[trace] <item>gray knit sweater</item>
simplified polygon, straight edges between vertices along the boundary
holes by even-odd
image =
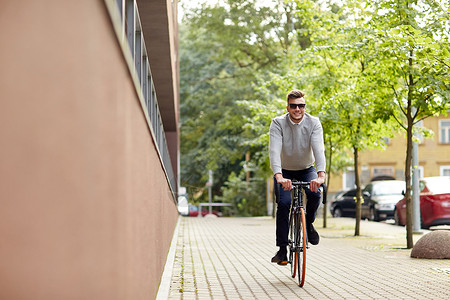
[[[324,151],[323,130],[319,118],[310,115],[305,113],[302,121],[298,124],[294,124],[290,121],[288,112],[285,115],[279,116],[273,119],[270,126],[269,151],[270,163],[274,174],[281,173],[281,169],[292,170],[301,170],[306,169],[312,166],[316,163],[316,168],[317,172],[321,171],[325,171],[325,158]]]

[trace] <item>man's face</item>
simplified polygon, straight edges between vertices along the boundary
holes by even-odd
[[[298,123],[301,121],[304,115],[306,110],[306,105],[305,100],[302,96],[302,98],[291,99],[290,98],[287,106],[287,110],[290,118],[293,122]]]

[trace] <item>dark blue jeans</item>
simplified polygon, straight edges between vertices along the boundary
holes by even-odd
[[[291,202],[291,191],[285,191],[280,185],[277,205],[276,224],[276,245],[280,247],[287,246],[288,244],[289,218],[289,213]],[[320,204],[320,199],[321,195],[319,191],[315,193],[305,187],[306,196],[307,194],[306,209],[306,223],[311,224],[314,222],[317,210]],[[288,179],[308,182],[318,177],[316,170],[313,166],[308,169],[296,171],[286,170],[282,169],[282,174],[284,178]],[[275,187],[277,184],[276,179],[275,181]]]

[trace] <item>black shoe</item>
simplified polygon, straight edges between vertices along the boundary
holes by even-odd
[[[312,224],[307,224],[307,228],[308,242],[312,244],[312,245],[316,245],[318,244],[320,239],[319,235]]]
[[[276,263],[279,265],[285,265],[288,263],[287,256],[287,252],[285,248],[280,248],[280,249],[276,254],[271,260],[272,263]]]

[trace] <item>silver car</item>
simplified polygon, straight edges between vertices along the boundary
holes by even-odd
[[[361,207],[361,212],[362,218],[366,218],[370,220],[378,221],[388,219],[393,219],[395,207],[396,203],[401,200],[406,189],[406,185],[405,181],[397,180],[384,180],[382,181],[374,181],[370,183],[364,188],[363,193],[364,202]]]

